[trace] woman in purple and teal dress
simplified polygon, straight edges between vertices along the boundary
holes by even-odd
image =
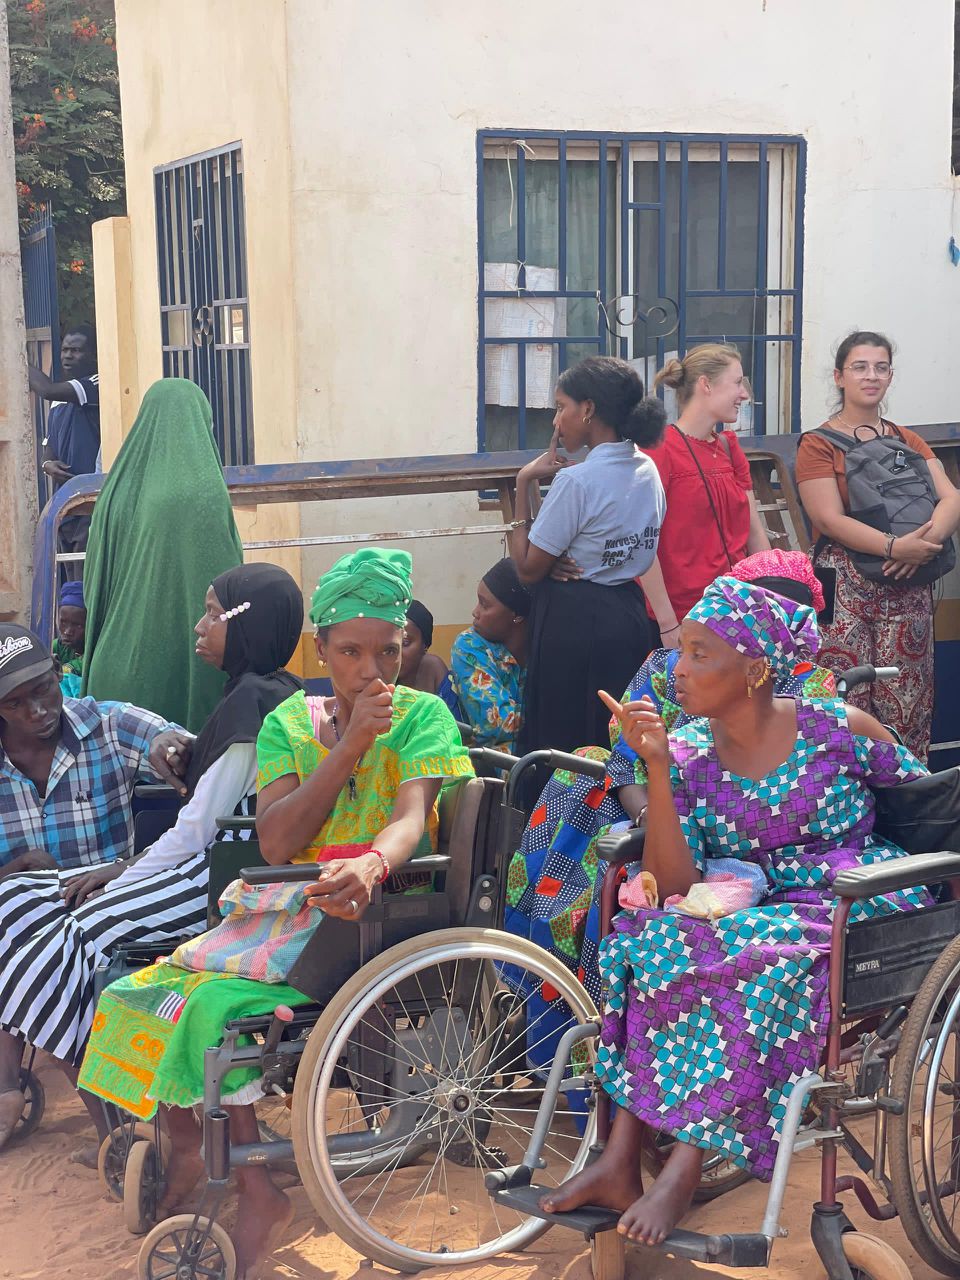
[[[660,901],[689,894],[719,860],[737,859],[766,884],[750,906],[710,920],[647,906],[619,914],[599,953],[606,1002],[595,1070],[618,1109],[604,1154],[588,1169],[544,1198],[543,1207],[555,1213],[590,1203],[622,1211],[619,1230],[636,1241],[658,1245],[683,1217],[699,1182],[705,1153],[716,1153],[764,1180],[772,1174],[786,1102],[793,1084],[820,1065],[829,1013],[828,974],[834,878],[843,869],[904,857],[903,851],[874,837],[872,786],[892,787],[928,772],[873,716],[839,702],[778,696],[775,681],[817,650],[814,612],[733,577],[720,577],[684,619],[674,677],[677,700],[690,721],[670,734],[651,700],[623,705],[605,699],[620,721],[623,738],[642,760],[647,792],[645,870],[655,878]],[[662,1172],[644,1195],[639,1161],[644,1125],[677,1139]],[[853,920],[915,908],[927,900],[921,891],[905,891],[856,903]]]
[[[635,821],[645,804],[643,765],[621,736],[619,720],[611,719],[611,753],[592,747],[580,754],[607,762],[607,775],[600,783],[565,771],[555,772],[540,796],[509,869],[505,928],[534,941],[555,955],[579,977],[597,1002],[601,996],[598,966],[599,922],[596,840],[614,824]],[[823,592],[808,558],[801,553],[775,550],[756,553],[733,566],[732,577],[757,583],[781,595],[788,609],[800,605],[823,609]],[[650,697],[669,732],[687,723],[691,717],[678,702],[675,675],[679,654],[676,649],[659,649],[649,656],[622,697],[625,704]],[[776,693],[786,697],[833,698],[837,692],[832,673],[812,663],[812,653],[800,648],[791,669],[777,674]]]

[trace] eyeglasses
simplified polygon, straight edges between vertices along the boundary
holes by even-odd
[[[871,364],[865,361],[857,361],[844,367],[853,373],[855,377],[862,378],[866,376],[871,372],[882,378],[889,376],[892,371],[892,365],[888,362],[880,362],[875,364]]]

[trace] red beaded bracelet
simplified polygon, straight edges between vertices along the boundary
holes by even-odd
[[[382,872],[377,883],[382,884],[387,880],[390,874],[390,868],[386,856],[379,850],[375,848],[371,848],[370,853],[376,856],[380,861],[382,868]]]

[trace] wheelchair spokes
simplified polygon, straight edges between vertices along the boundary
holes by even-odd
[[[389,967],[371,961],[360,996],[344,1008],[329,1007],[317,1026],[302,1063],[295,1102],[294,1137],[300,1166],[314,1172],[304,1180],[317,1210],[355,1249],[401,1270],[476,1260],[524,1245],[545,1226],[493,1202],[483,1187],[486,1171],[521,1162],[536,1118],[554,1042],[569,1020],[589,1021],[589,997],[551,959],[519,939],[505,943],[479,930],[462,930],[459,946],[446,931],[434,948],[400,946],[392,954],[408,951],[407,962]],[[593,1119],[579,1080],[554,1109],[544,1147],[543,1184],[555,1186],[585,1161]],[[541,994],[545,978],[558,997],[551,1005],[531,1007],[531,993]]]

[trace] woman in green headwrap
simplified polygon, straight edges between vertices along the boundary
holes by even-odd
[[[329,670],[334,692],[324,699],[297,693],[269,714],[257,739],[258,775],[257,829],[262,856],[269,863],[324,862],[316,881],[296,890],[299,905],[309,903],[310,915],[295,935],[300,948],[327,915],[354,920],[363,914],[375,886],[417,854],[436,850],[439,792],[444,781],[473,773],[451,713],[438,696],[398,685],[405,614],[411,598],[411,558],[406,552],[365,549],[341,558],[319,582],[311,604],[318,654]],[[174,1150],[168,1169],[165,1207],[169,1208],[190,1191],[200,1175],[199,1136],[190,1107],[202,1099],[204,1049],[220,1042],[226,1021],[304,1002],[305,997],[286,983],[254,981],[221,971],[202,971],[204,962],[223,965],[215,929],[174,953],[171,959],[111,985],[100,999],[79,1085],[141,1118],[149,1118],[159,1103],[169,1104],[168,1123]],[[273,1186],[266,1168],[239,1169],[240,1203],[234,1232],[240,1277],[263,1255],[291,1212],[285,1196]],[[230,1111],[233,1142],[259,1141],[253,1102],[261,1096],[258,1070],[231,1071],[224,1083],[224,1100]],[[235,894],[238,883],[225,892],[222,903]]]
[[[224,674],[199,659],[184,639],[192,627],[197,603],[213,579],[242,563],[242,550],[213,434],[210,404],[198,386],[184,379],[162,379],[148,389],[135,422],[119,452],[94,508],[84,572],[84,596],[87,613],[82,693],[103,700],[130,701],[198,733],[223,694]]]

